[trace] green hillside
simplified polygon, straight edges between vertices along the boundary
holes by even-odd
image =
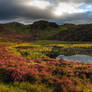
[[[4,40],[9,41],[14,41],[11,39],[15,38],[13,39],[17,39],[18,42],[18,40],[21,41],[26,41],[41,40],[51,40],[66,41],[92,41],[92,24],[77,25],[71,24],[57,25],[56,23],[45,21],[41,20],[43,21],[38,21],[33,23],[33,24],[26,25],[19,23],[16,22],[4,24],[0,24],[0,35],[3,41]]]

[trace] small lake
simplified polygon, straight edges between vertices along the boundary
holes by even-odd
[[[69,61],[73,61],[78,62],[76,61],[80,62],[78,61],[83,62],[87,62],[88,64],[88,62],[92,63],[92,57],[87,55],[83,55],[77,54],[76,55],[68,56],[61,55],[57,56],[57,59],[60,60],[61,58],[65,59]]]

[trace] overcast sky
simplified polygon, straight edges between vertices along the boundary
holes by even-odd
[[[37,20],[42,20],[42,19],[46,20],[53,21],[59,24],[66,23],[72,23],[79,24],[92,23],[92,0],[0,0],[0,21],[1,23],[10,22],[16,21],[17,22],[26,23],[24,24],[32,23]]]

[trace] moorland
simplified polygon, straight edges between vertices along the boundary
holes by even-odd
[[[64,55],[68,56],[78,54],[83,54],[87,55],[92,56],[92,24],[83,24],[79,25],[71,24],[57,25],[56,23],[45,21],[41,20],[43,21],[38,21],[33,23],[33,24],[26,25],[19,23],[16,22],[4,24],[0,24],[0,92],[91,92],[92,90],[92,63],[81,62],[69,61],[63,59],[61,60],[57,60],[56,57],[61,54]]]

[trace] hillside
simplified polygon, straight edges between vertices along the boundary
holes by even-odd
[[[62,25],[61,28],[63,27],[64,28],[65,26],[66,29],[61,31],[50,38],[48,39],[55,40],[68,41],[92,41],[92,24],[78,25],[72,25],[66,24],[68,25]]]
[[[0,24],[0,40],[6,41],[10,41],[27,42],[37,40],[51,40],[66,41],[92,41],[92,24],[77,25],[71,24],[58,25],[55,23],[42,20],[43,21],[38,21],[33,23],[33,24],[26,25],[19,23],[16,22],[4,24]]]

